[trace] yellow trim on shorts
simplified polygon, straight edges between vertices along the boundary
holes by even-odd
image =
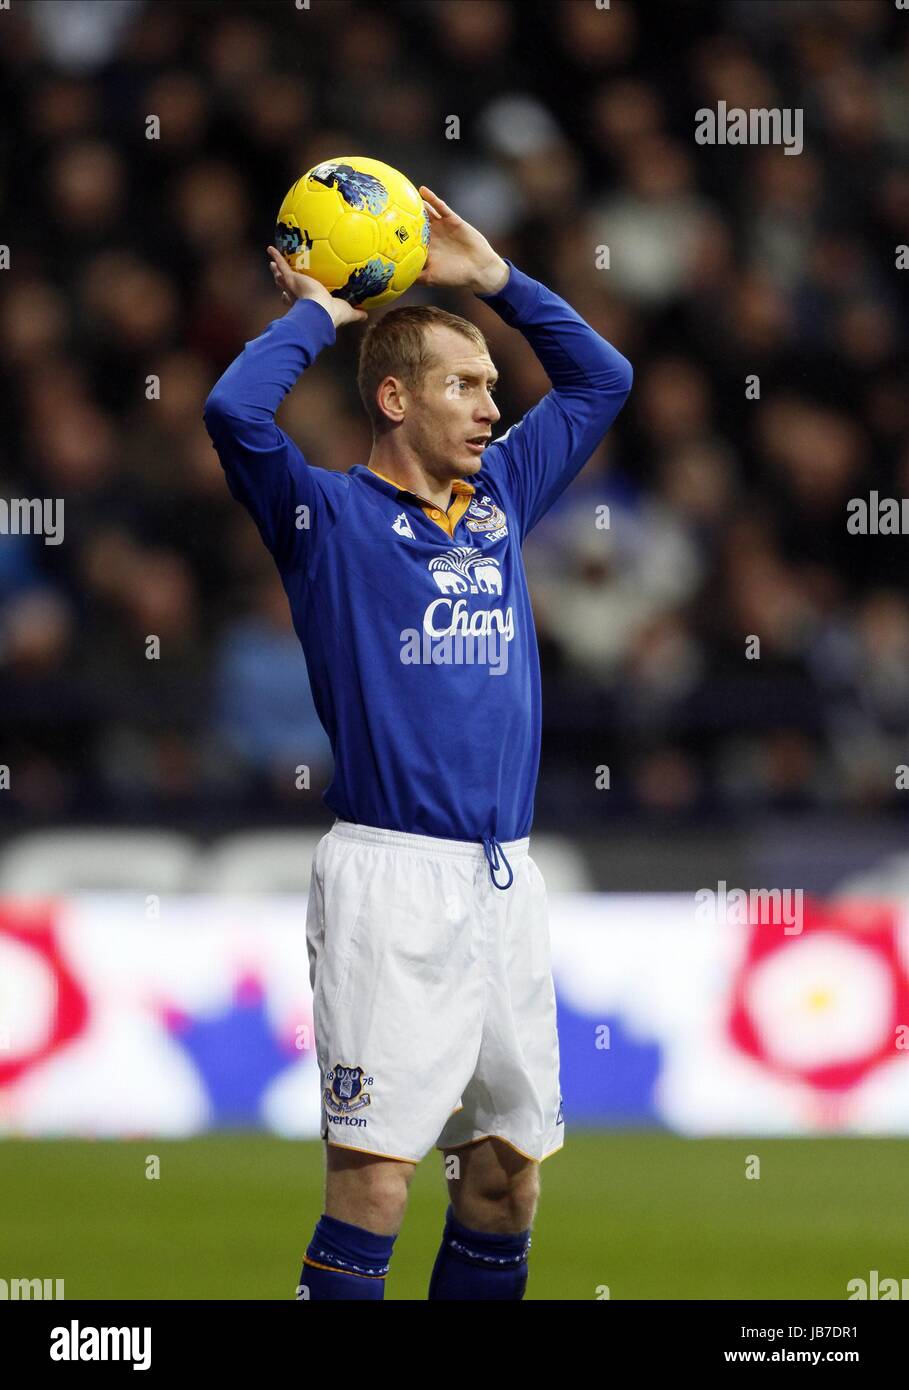
[[[486,1139],[496,1139],[505,1144],[528,1161],[539,1164],[562,1149],[564,1144],[550,1150],[539,1159],[527,1154],[502,1136],[494,1134],[485,1134],[457,1145],[433,1146],[440,1152],[454,1151],[480,1142]],[[325,1138],[324,1142],[338,1148],[348,1150],[383,1159],[417,1165],[421,1160],[364,1149]]]
[[[325,1143],[335,1147],[385,1159],[413,1164],[419,1163],[419,1159],[410,1158],[367,1150],[343,1143],[331,1140],[326,1137],[324,1141]]]
[[[531,1162],[540,1163],[560,1150],[563,1145],[549,1151],[539,1159],[527,1154],[510,1141],[498,1134],[485,1134],[456,1145],[447,1144],[443,1146],[435,1145],[443,1152],[452,1151],[475,1144],[487,1139],[495,1139],[505,1144],[522,1157]]]

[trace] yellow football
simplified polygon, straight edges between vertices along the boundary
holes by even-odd
[[[427,258],[430,235],[430,220],[417,189],[403,174],[383,162],[356,155],[322,161],[298,180],[287,193],[278,214],[275,244],[293,269],[311,276],[336,296],[367,309],[390,302],[405,292],[419,275]]]

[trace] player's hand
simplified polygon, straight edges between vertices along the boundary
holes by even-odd
[[[314,300],[322,305],[331,316],[336,329],[348,323],[361,322],[367,319],[367,312],[351,305],[347,301],[334,296],[319,282],[312,277],[293,270],[280,252],[272,245],[267,248],[273,277],[285,303],[290,305],[303,298]]]
[[[419,191],[430,219],[431,233],[427,262],[416,283],[446,287],[460,287],[470,289],[475,293],[489,295],[503,288],[509,277],[509,267],[482,234],[456,214],[447,204],[426,186],[420,186]]]

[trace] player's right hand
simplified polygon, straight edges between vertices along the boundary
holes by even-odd
[[[345,300],[332,296],[323,285],[312,277],[293,270],[280,252],[272,245],[267,248],[273,277],[285,303],[290,305],[302,298],[312,299],[321,304],[331,316],[336,329],[346,324],[365,321],[368,317],[366,311],[353,306]]]

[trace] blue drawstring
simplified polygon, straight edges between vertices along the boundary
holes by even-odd
[[[496,837],[492,836],[483,836],[483,843],[484,853],[489,867],[491,881],[496,888],[504,890],[510,887],[513,882],[513,872],[502,847]],[[500,867],[500,863],[504,864],[508,872],[508,880],[504,883],[499,883],[496,878],[496,873]]]

